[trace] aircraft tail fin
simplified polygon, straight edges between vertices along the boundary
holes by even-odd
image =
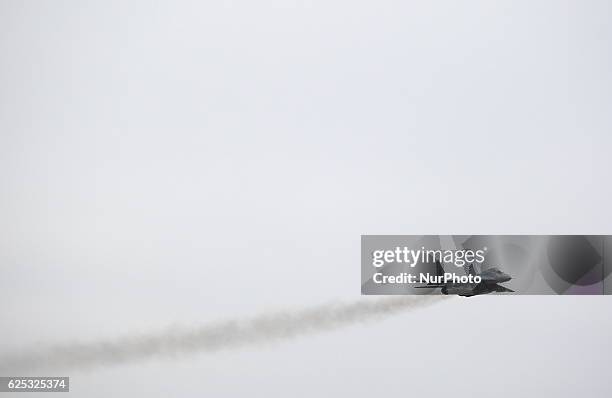
[[[464,268],[465,272],[467,276],[471,276],[469,275],[475,276],[476,274],[473,263],[468,265],[465,265]]]

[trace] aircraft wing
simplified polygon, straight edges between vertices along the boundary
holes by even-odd
[[[510,292],[515,292],[515,291],[504,286],[499,285],[495,285],[494,287],[494,291],[497,292],[503,293]]]

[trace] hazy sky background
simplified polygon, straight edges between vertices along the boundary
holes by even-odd
[[[271,310],[360,298],[360,234],[611,233],[612,59],[612,4],[608,1],[161,1],[0,1],[0,352],[19,350],[34,343],[86,341],[180,325],[194,325]],[[252,348],[173,361],[156,361],[70,374],[72,396],[251,396],[488,396],[608,396],[612,304],[608,297],[510,297],[458,299],[384,321],[262,348]]]

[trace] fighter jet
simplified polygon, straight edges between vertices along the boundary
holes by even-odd
[[[496,292],[501,293],[514,291],[498,284],[512,280],[511,276],[494,267],[489,268],[477,274],[474,269],[473,264],[465,267],[466,275],[480,276],[480,283],[455,283],[451,282],[438,284],[429,284],[422,286],[417,286],[417,288],[441,288],[441,293],[447,295],[452,294],[469,297],[476,295],[485,294]],[[438,276],[442,276],[446,273],[440,261],[436,261],[436,272]]]

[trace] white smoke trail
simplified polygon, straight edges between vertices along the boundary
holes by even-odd
[[[17,354],[0,355],[0,374],[19,371],[28,372],[40,369],[82,369],[97,366],[111,365],[157,357],[168,357],[199,352],[213,352],[218,350],[235,348],[246,345],[265,344],[302,335],[329,330],[352,324],[371,320],[411,309],[420,308],[439,301],[442,296],[400,296],[383,299],[365,299],[352,303],[333,303],[295,311],[287,311],[261,315],[248,319],[239,319],[215,323],[188,330],[174,330],[139,336],[133,336],[84,344],[71,344],[52,346],[45,349]]]

